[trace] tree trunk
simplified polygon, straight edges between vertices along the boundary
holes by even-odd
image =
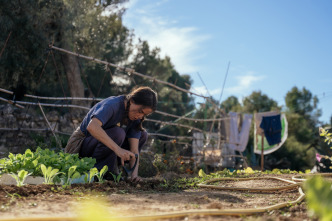
[[[63,54],[62,57],[62,62],[66,73],[67,81],[71,97],[84,97],[84,85],[82,80],[81,77],[79,65],[77,57],[72,55],[67,54]],[[80,123],[82,118],[83,118],[87,111],[83,109],[73,109],[72,107],[71,112],[73,118],[79,120]],[[88,102],[82,101],[72,101],[72,104],[83,106],[89,106]]]

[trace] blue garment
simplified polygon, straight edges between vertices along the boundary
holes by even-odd
[[[272,145],[277,144],[281,142],[281,130],[282,130],[280,114],[279,115],[271,116],[264,116],[262,117],[262,121],[260,125],[260,129],[261,127],[264,131],[264,134],[267,140],[269,145]]]
[[[87,127],[91,119],[95,117],[102,122],[102,128],[105,130],[113,127],[120,123],[125,116],[125,104],[124,106],[125,96],[123,95],[117,97],[112,96],[101,101],[92,107],[83,120],[80,126],[81,131],[87,136],[91,136],[87,130]],[[141,136],[141,131],[137,128],[141,120],[132,121],[128,119],[128,124],[125,129],[126,137],[129,138],[135,138],[139,139]]]
[[[92,136],[88,136],[90,137],[85,138],[82,144],[79,154],[80,157],[91,157],[96,159],[95,167],[99,170],[103,168],[106,164],[108,166],[108,170],[114,174],[118,174],[117,167],[118,163],[121,161],[114,151],[113,151],[102,143],[100,142]],[[130,145],[125,133],[124,129],[116,126],[105,130],[107,134],[117,145],[126,150],[130,150]],[[138,149],[140,153],[148,138],[148,135],[146,131],[143,131],[139,140]]]

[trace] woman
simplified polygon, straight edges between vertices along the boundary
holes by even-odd
[[[80,126],[71,136],[65,149],[65,152],[74,153],[78,153],[82,157],[92,157],[96,159],[96,166],[99,170],[107,165],[110,173],[117,174],[118,157],[120,159],[123,166],[125,161],[130,161],[131,168],[135,162],[135,154],[139,155],[139,153],[147,140],[147,133],[142,126],[145,117],[156,110],[157,100],[157,94],[150,87],[140,87],[133,90],[130,94],[107,98],[93,106],[83,120]],[[130,178],[133,182],[137,182],[141,180],[138,176],[138,162]]]

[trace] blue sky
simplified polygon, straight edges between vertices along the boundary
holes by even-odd
[[[222,101],[232,94],[240,99],[258,90],[277,101],[279,105],[283,105],[286,94],[293,87],[306,88],[319,98],[319,107],[323,112],[323,116],[319,119],[328,123],[332,113],[332,1],[328,0],[211,0],[204,1],[198,0],[132,0],[126,4],[127,10],[124,15],[124,23],[128,28],[133,29],[136,36],[148,41],[151,47],[161,47],[161,56],[169,55],[176,70],[181,74],[190,74],[193,80],[193,91],[208,95],[203,83],[199,77],[199,73],[208,89],[210,94],[219,100],[220,95],[228,64],[230,62],[230,66],[222,98]]]

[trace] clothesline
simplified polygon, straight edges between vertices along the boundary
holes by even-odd
[[[53,46],[54,45],[49,45],[50,48],[60,51],[64,53],[70,54],[77,57],[82,58],[93,61],[97,63],[106,64],[104,65],[114,67],[122,71],[126,72],[130,75],[133,74],[140,77],[150,79],[148,80],[166,85],[167,85],[177,90],[187,93],[191,95],[194,95],[205,99],[218,109],[220,109],[216,103],[209,97],[201,95],[197,93],[187,90],[169,82],[163,81],[147,75],[142,74],[137,72],[133,69],[124,67],[105,61],[95,58],[87,56],[77,53],[61,48]]]
[[[50,48],[72,55],[89,60],[93,61],[97,63],[105,64],[105,65],[113,67],[125,72],[148,79],[154,82],[156,82],[173,87],[173,88],[178,90],[192,95],[197,95],[195,96],[201,97],[205,99],[209,99],[208,97],[195,93],[191,91],[187,90],[168,82],[157,79],[153,77],[136,72],[134,69],[130,68],[123,67],[112,63],[95,58],[87,56],[77,53],[73,52],[60,48],[50,45]]]
[[[94,98],[74,97],[50,97],[38,96],[34,95],[24,94],[25,97],[27,97],[40,100],[66,100],[89,101],[101,101],[105,98]],[[206,122],[217,121],[226,120],[230,118],[228,117],[212,119],[201,119],[189,118],[176,115],[156,110],[155,113],[159,114],[176,118],[180,118],[184,120],[188,120],[196,122]],[[0,92],[2,92],[13,95],[15,93],[14,92],[0,88]],[[80,106],[74,105],[76,106],[67,105],[69,106],[60,106],[63,107],[69,107],[87,109],[86,107]],[[51,106],[52,104],[48,104],[44,103],[41,105],[46,104],[43,106]],[[16,101],[16,103],[23,102],[21,101]],[[13,101],[6,100],[9,103]],[[36,106],[36,103],[32,104]],[[22,105],[21,108],[25,108]],[[60,107],[58,106],[53,106],[56,107]],[[57,105],[58,104],[53,104],[55,105]]]

